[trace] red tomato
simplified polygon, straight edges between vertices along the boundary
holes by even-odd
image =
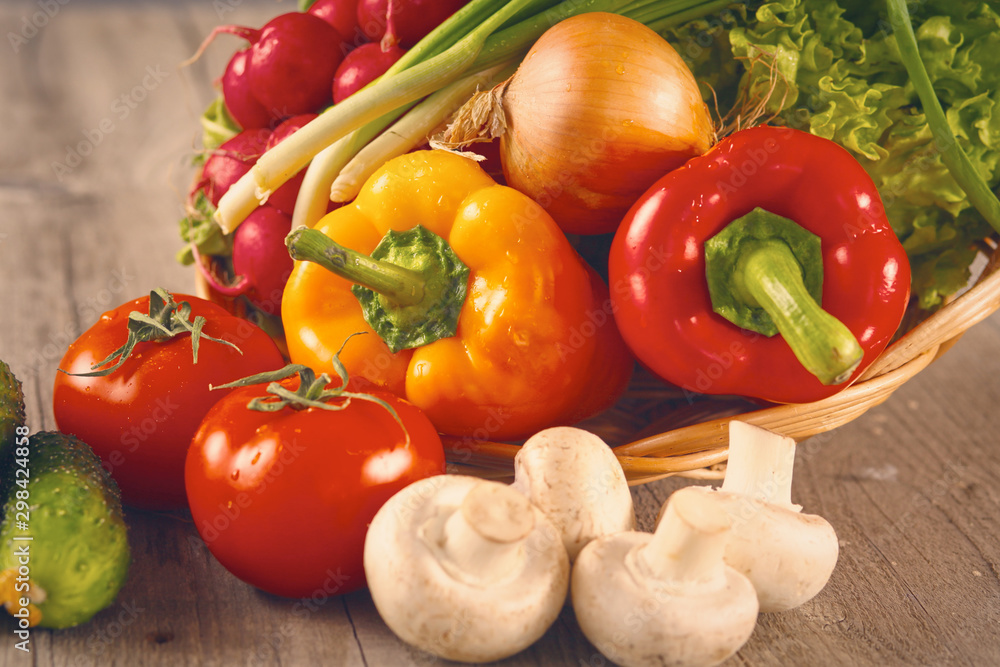
[[[301,409],[286,407],[272,413],[248,409],[250,399],[267,395],[263,384],[240,388],[212,407],[193,441],[187,457],[186,480],[190,509],[197,529],[216,559],[235,576],[264,591],[287,597],[342,594],[364,587],[363,546],[368,526],[378,509],[395,493],[416,480],[445,472],[443,445],[434,427],[420,409],[388,392],[371,392],[393,407],[405,427],[406,432],[383,405],[355,398],[339,412],[312,407]],[[282,381],[290,389],[298,388],[298,378]]]
[[[177,509],[186,507],[184,464],[188,444],[212,404],[227,394],[228,390],[209,391],[209,385],[220,385],[254,374],[281,368],[285,362],[274,342],[260,328],[225,311],[222,307],[194,296],[175,294],[174,300],[191,303],[192,317],[205,316],[204,335],[227,340],[238,346],[242,354],[231,346],[201,338],[197,363],[193,363],[191,335],[185,333],[161,342],[139,342],[122,366],[105,377],[80,377],[57,372],[54,387],[54,416],[59,430],[76,436],[89,444],[118,483],[125,504],[148,509]],[[149,313],[148,295],[107,312],[68,348],[59,368],[68,373],[84,373],[125,343],[130,312]]]

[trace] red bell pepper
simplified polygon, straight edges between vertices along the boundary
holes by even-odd
[[[846,150],[829,140],[791,129],[762,126],[737,132],[720,141],[713,149],[663,177],[637,201],[621,224],[612,243],[609,266],[614,311],[622,334],[638,359],[658,376],[691,392],[748,396],[781,403],[802,403],[832,395],[850,384],[883,350],[899,326],[909,298],[910,272],[907,256],[886,219],[878,191],[864,169]]]

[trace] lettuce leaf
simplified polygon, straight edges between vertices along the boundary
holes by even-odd
[[[232,256],[232,238],[222,233],[221,229],[213,218],[215,208],[203,191],[199,189],[195,195],[187,215],[179,221],[181,238],[185,241],[186,245],[177,253],[176,260],[183,265],[191,265],[196,261],[191,245],[197,246],[199,253],[205,255],[211,255]]]
[[[991,234],[991,228],[973,208],[943,163],[898,53],[882,2],[859,0],[776,0],[753,3],[747,12],[730,12],[725,32],[710,57],[692,58],[680,48],[699,80],[725,100],[767,100],[767,110],[774,120],[839,142],[859,160],[878,186],[889,221],[910,255],[914,294],[923,308],[932,309],[966,285],[979,242]],[[974,0],[924,0],[910,8],[921,54],[951,126],[965,152],[993,190],[1000,186],[1000,15],[995,4]],[[683,43],[692,26],[684,25],[666,36],[677,45]],[[734,78],[731,64],[737,65],[740,75]]]

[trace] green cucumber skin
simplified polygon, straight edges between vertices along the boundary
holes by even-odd
[[[85,622],[112,603],[126,580],[131,557],[118,487],[89,446],[75,437],[55,432],[39,432],[30,436],[27,489],[30,512],[27,529],[19,528],[16,506],[18,491],[24,491],[16,482],[16,470],[22,468],[17,457],[5,472],[4,486],[6,493],[2,523],[0,527],[0,571],[20,566],[15,551],[27,544],[29,548],[30,585],[44,590],[46,598],[37,604],[41,614],[40,627],[65,628]],[[29,535],[30,541],[14,540]]]
[[[5,469],[5,464],[13,448],[18,428],[25,424],[25,406],[21,384],[6,363],[0,360],[0,470]]]

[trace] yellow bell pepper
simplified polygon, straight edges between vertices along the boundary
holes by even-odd
[[[494,440],[522,438],[548,426],[577,422],[613,404],[626,385],[634,363],[615,326],[606,285],[578,255],[558,227],[538,204],[514,189],[497,184],[472,160],[444,151],[418,151],[389,161],[370,178],[354,201],[328,214],[311,230],[297,230],[289,236],[289,249],[297,261],[283,295],[282,315],[291,361],[332,373],[337,352],[348,373],[401,395],[423,410],[442,433]],[[359,331],[379,334],[351,336]]]

